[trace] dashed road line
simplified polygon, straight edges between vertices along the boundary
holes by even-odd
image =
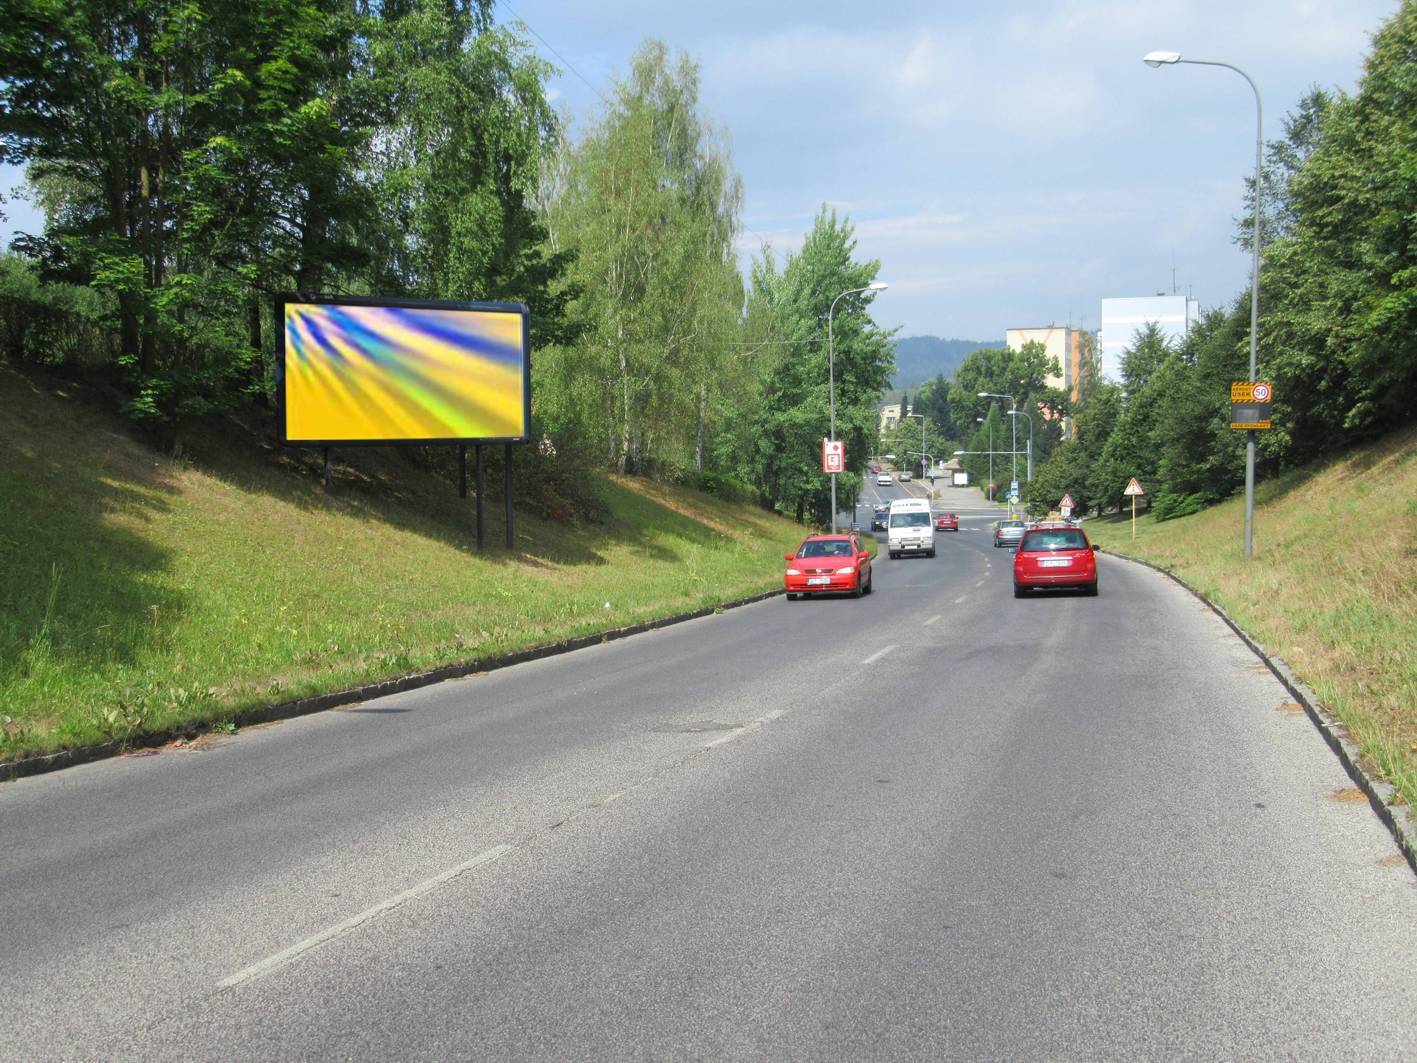
[[[941,615],[937,614],[930,617],[923,622],[922,626],[928,626],[934,624],[942,618]]]
[[[515,846],[503,844],[495,846],[478,854],[467,861],[430,878],[353,916],[237,972],[218,983],[223,988],[235,987],[260,978],[292,962],[301,956],[355,929],[361,925],[432,891],[461,874],[492,861],[514,850]]]
[[[893,644],[885,647],[869,656],[860,663],[867,665],[876,662],[898,647]]]

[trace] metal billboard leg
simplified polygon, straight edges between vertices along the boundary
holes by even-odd
[[[505,502],[506,544],[508,550],[512,550],[514,546],[514,522],[512,485],[513,481],[512,472],[513,448],[511,444],[505,444],[504,449],[504,482]]]
[[[479,551],[484,548],[484,512],[485,490],[483,448],[481,444],[475,444],[475,480],[476,502],[476,538]]]

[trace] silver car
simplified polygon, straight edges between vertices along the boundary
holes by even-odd
[[[996,522],[995,527],[993,544],[995,548],[1003,546],[1017,547],[1025,531],[1025,521],[1021,519],[1006,519]]]

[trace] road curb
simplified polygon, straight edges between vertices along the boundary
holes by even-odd
[[[1270,670],[1304,711],[1342,764],[1352,780],[1367,797],[1370,805],[1381,821],[1386,825],[1413,871],[1417,874],[1417,826],[1412,811],[1403,806],[1389,803],[1398,793],[1392,785],[1370,775],[1362,765],[1362,753],[1348,737],[1342,723],[1333,716],[1283,659],[1270,653],[1220,606],[1171,570],[1146,560],[1108,550],[1107,555],[1151,569],[1169,578],[1202,602],[1224,622]]]
[[[776,589],[681,613],[538,646],[495,657],[468,661],[334,692],[245,710],[220,723],[231,723],[238,727],[281,721],[325,711],[474,674],[493,671],[536,660],[559,655],[700,618],[779,596],[784,591]],[[130,753],[154,750],[180,738],[191,738],[210,732],[210,726],[193,729],[146,734],[127,743],[111,742],[0,763],[0,782],[38,775]]]

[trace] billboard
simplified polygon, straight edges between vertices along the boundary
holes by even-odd
[[[511,304],[348,298],[303,298],[287,296],[277,301],[277,315],[282,324],[283,346],[278,373],[282,441],[304,445],[496,442],[526,442],[530,423],[530,370],[527,307]]]

